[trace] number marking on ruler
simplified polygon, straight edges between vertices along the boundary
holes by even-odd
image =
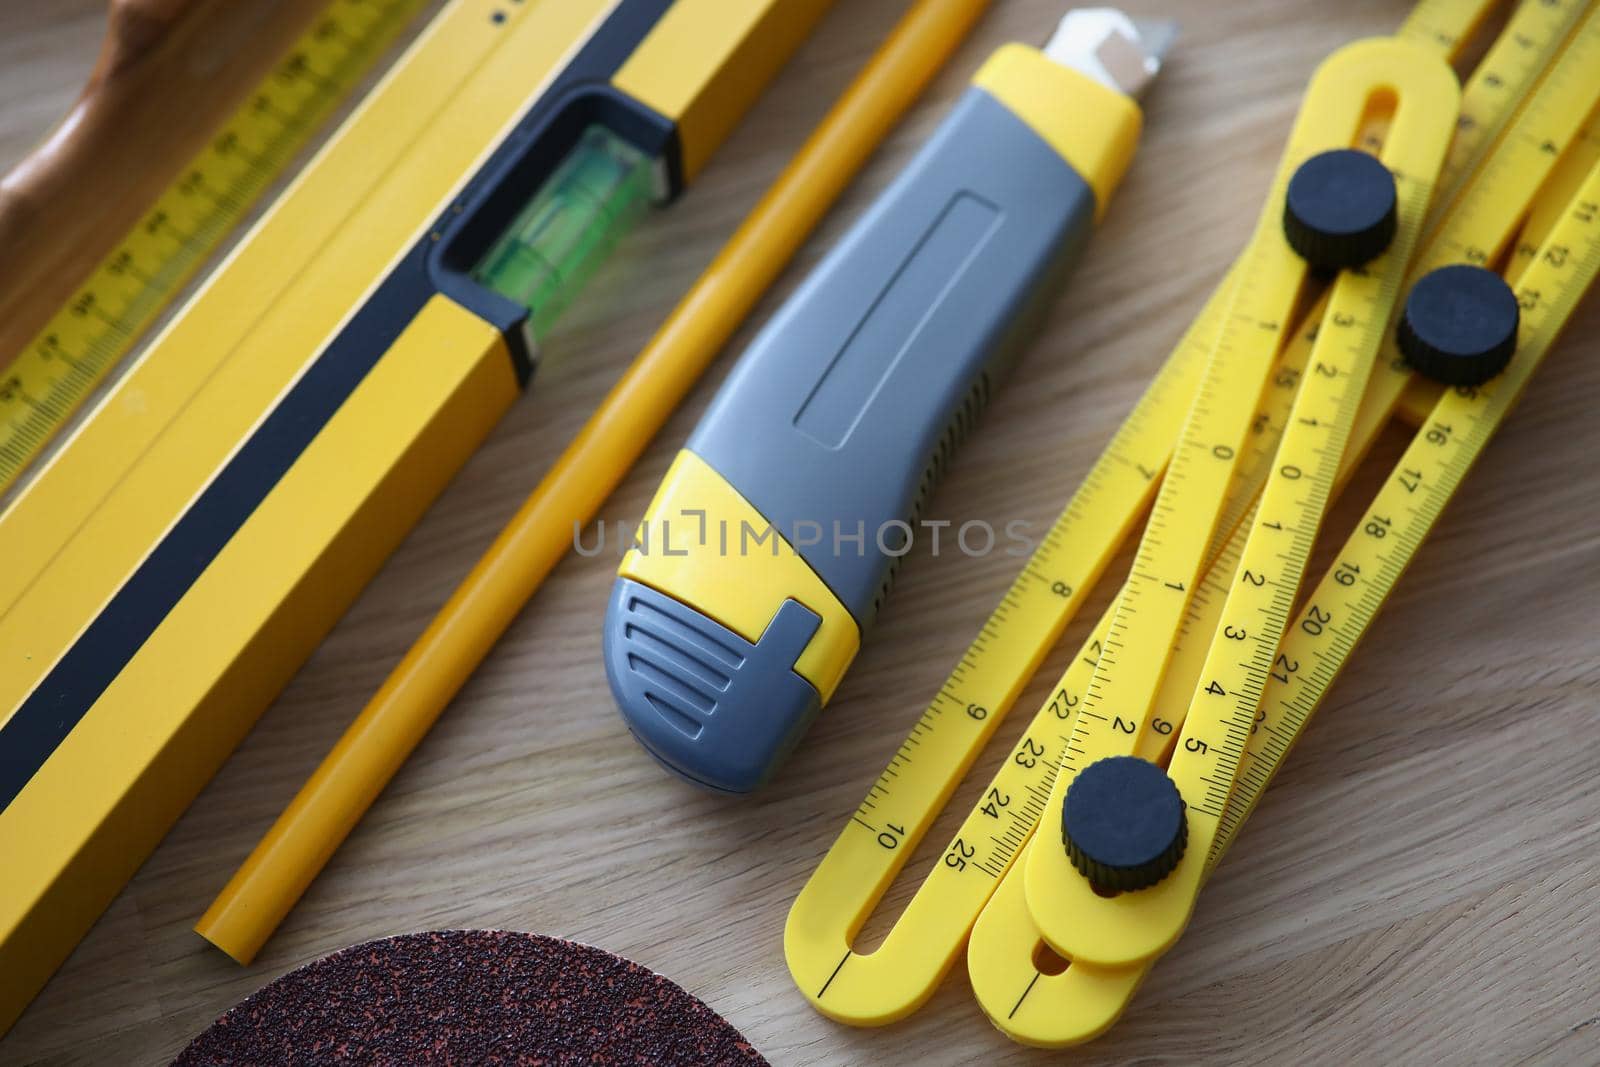
[[[1462,182],[1502,134],[1517,110],[1511,103],[1525,97],[1585,11],[1585,0],[1539,0],[1518,4],[1499,35],[1471,74],[1473,84],[1465,91],[1456,134],[1445,169],[1446,179],[1441,182],[1435,204],[1442,210]]]
[[[1246,753],[1247,761],[1207,859],[1206,873],[1213,871],[1454,492],[1543,360],[1580,299],[1600,272],[1600,166],[1595,164],[1516,285],[1523,311],[1517,354],[1505,374],[1481,388],[1451,390],[1441,398],[1299,615],[1281,650],[1293,665],[1268,680],[1262,704],[1266,714],[1253,732]],[[1151,964],[1120,969],[1072,965],[1059,972],[1041,973],[1033,962],[1039,934],[1028,912],[1021,878],[1005,877],[974,928],[968,961],[974,992],[994,1023],[1015,1040],[1053,1048],[1078,1043],[1105,1031],[1130,1001]],[[1387,412],[1369,404],[1357,434],[1374,439],[1387,419]],[[1347,456],[1340,480],[1351,474],[1355,456]],[[1381,537],[1368,531],[1371,524],[1385,531]]]
[[[1545,146],[1554,135],[1564,147],[1574,139],[1572,124],[1588,112],[1590,133],[1600,118],[1593,109],[1600,94],[1600,68],[1594,65],[1596,23],[1592,15],[1557,59],[1553,71],[1563,76],[1548,78],[1521,107],[1508,134],[1494,150],[1493,165],[1475,175],[1449,210],[1414,274],[1452,260],[1441,248],[1488,247],[1496,257],[1536,191],[1553,184],[1559,194],[1571,190],[1571,176],[1560,183],[1549,178],[1556,160]],[[1022,897],[1008,884],[1019,880],[1014,870],[1002,883],[974,929],[968,961],[976,995],[998,1027],[1024,1042],[1060,1045],[1088,1039],[1108,1026],[1131,996],[1143,973],[1072,966],[1063,974],[1042,975],[1033,963],[1039,935],[1029,918],[1004,913]],[[1353,465],[1390,417],[1410,376],[1389,341],[1393,362],[1381,370],[1364,399],[1349,459]],[[1209,863],[1213,867],[1244,815],[1255,804],[1277,764],[1254,761],[1241,773]],[[1220,597],[1220,585],[1230,575],[1242,546],[1237,536],[1198,593],[1196,631],[1210,633],[1217,625],[1219,606],[1204,599]],[[1171,743],[1170,723],[1164,737],[1159,725],[1142,738],[1139,754],[1154,759]],[[1300,661],[1277,657],[1270,685],[1285,685],[1299,679]],[[1018,991],[1030,989],[1030,1008],[1019,1013]],[[1532,219],[1549,219],[1551,214],[1536,203]],[[1252,746],[1258,744],[1266,719],[1252,732]],[[1270,691],[1262,707],[1270,710]],[[1470,97],[1477,79],[1467,84]],[[1198,665],[1188,669],[1197,678]]]
[[[877,952],[861,957],[849,947],[855,935],[1081,603],[1154,492],[1205,359],[1205,339],[1217,329],[1215,315],[1202,315],[1175,349],[945,683],[897,751],[793,905],[785,931],[786,957],[797,985],[823,1013],[850,1023],[882,1023],[904,1016],[922,1004],[960,954],[968,929],[987,899],[988,887],[968,880],[927,884]],[[957,841],[935,873],[967,870],[966,843]],[[997,807],[1043,809],[1048,783],[1036,798],[996,798]]]
[[[864,922],[1081,602],[1094,577],[1069,585],[1058,577],[1064,566],[1089,575],[1098,570],[1061,558],[1068,549],[1089,558],[1098,554],[1074,520],[1088,508],[1116,515],[1131,530],[1167,462],[1205,353],[1205,340],[1216,333],[1232,277],[1217,289],[1120,433],[959,663],[795,902],[785,934],[786,952],[795,982],[822,1012],[842,1021],[863,1024],[884,1023],[907,1015],[933,994],[1001,874],[1033,831],[1054,777],[1054,757],[1038,758],[1024,739],[1002,767],[881,947],[868,957],[854,954],[849,945]],[[1308,336],[1289,346],[1279,365],[1276,384],[1252,422],[1252,439],[1235,474],[1218,534],[1230,532],[1248,510],[1272,454],[1311,346]],[[1493,4],[1487,0],[1423,0],[1401,34],[1449,53],[1461,48]],[[1076,705],[1109,620],[1105,618],[1051,700],[1039,713],[1027,734],[1047,740]],[[1175,724],[1157,718],[1143,743],[1160,752],[1163,726],[1170,741]],[[1473,111],[1491,118],[1514,102],[1491,93]],[[1120,492],[1103,491],[1121,480]]]
[[[1535,201],[1558,174],[1557,165],[1571,148],[1583,153],[1587,139],[1600,131],[1600,9],[1585,9],[1584,18],[1555,52],[1547,73],[1522,101],[1500,100],[1514,116],[1502,123],[1503,132],[1477,171],[1462,180],[1453,199],[1435,205],[1439,221],[1417,257],[1407,285],[1433,269],[1454,263],[1493,264],[1500,260],[1528,209],[1540,215]],[[1396,412],[1413,378],[1392,336],[1388,337],[1364,402],[1388,415]],[[1468,84],[1464,98],[1495,99],[1496,91],[1475,74]]]
[[[1245,605],[1229,613],[1235,631],[1260,635],[1247,658],[1225,643],[1215,646],[1207,667],[1215,675],[1193,700],[1212,729],[1180,738],[1172,775],[1188,807],[1190,848],[1174,872],[1155,887],[1110,898],[1099,896],[1060,847],[1032,849],[1026,862],[1027,900],[1046,942],[1072,958],[1114,967],[1159,954],[1180,935],[1198,885],[1210,829],[1221,815],[1264,671],[1289,610],[1373,356],[1378,347],[1446,148],[1459,99],[1454,76],[1436,54],[1397,39],[1349,45],[1326,60],[1313,77],[1248,256],[1239,292],[1261,294],[1223,333],[1157,501],[1089,689],[1069,732],[1045,821],[1058,826],[1065,791],[1077,773],[1103,757],[1132,754],[1148,719],[1195,584],[1200,580],[1224,491],[1217,474],[1242,446],[1252,404],[1307,270],[1282,235],[1283,189],[1298,163],[1316,152],[1356,142],[1368,107],[1378,93],[1395,91],[1399,99],[1384,161],[1399,174],[1407,235],[1365,278],[1352,271],[1340,277],[1280,451],[1280,465],[1268,482],[1269,521],[1277,520],[1280,530],[1258,528],[1252,539],[1255,572],[1244,571],[1229,598]],[[1223,709],[1253,704],[1241,714]]]
[[[1269,678],[1263,699],[1264,716],[1245,753],[1257,773],[1252,782],[1235,790],[1210,853],[1213,868],[1261,797],[1266,785],[1305,726],[1462,480],[1531,378],[1600,269],[1600,164],[1592,164],[1588,176],[1515,284],[1521,311],[1518,351],[1506,373],[1481,387],[1457,387],[1444,392],[1308,601],[1283,642],[1282,656],[1309,669]]]
[[[0,375],[0,490],[11,483],[118,360],[129,351],[162,310],[307,142],[320,122],[351,89],[422,4],[422,0],[335,0],[151,207]]]
[[[1189,853],[1172,874],[1153,888],[1108,900],[1089,892],[1080,919],[1121,961],[1149,958],[1176,939],[1184,926],[1202,880],[1205,852],[1216,833],[1282,637],[1346,446],[1365,384],[1400,292],[1400,285],[1427,203],[1430,183],[1409,175],[1402,180],[1406,239],[1399,239],[1365,277],[1348,272],[1338,281],[1312,353],[1310,372],[1300,390],[1230,586],[1199,677],[1189,704],[1167,771],[1187,803]],[[1433,144],[1407,130],[1396,139],[1409,150],[1439,150],[1432,163],[1441,161],[1449,130],[1441,127]]]

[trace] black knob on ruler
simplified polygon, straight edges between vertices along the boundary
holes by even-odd
[[[1080,772],[1069,787],[1063,806],[1063,837],[1071,863],[1102,891],[1132,891],[1156,884],[1176,867],[1186,849],[1187,829],[1182,798],[1174,783],[1159,766],[1134,756],[1117,756],[1099,760]]]
[[[1520,318],[1518,299],[1508,284],[1497,273],[1478,266],[1459,264],[1439,268],[1422,277],[1409,293],[1397,331],[1397,344],[1409,364],[1424,376],[1448,385],[1479,385],[1506,368],[1515,350]]]
[[[1322,152],[1303,162],[1290,179],[1285,198],[1284,233],[1292,249],[1317,269],[1329,271],[1357,267],[1380,255],[1393,239],[1397,225],[1397,194],[1393,174],[1374,156],[1352,148]]]

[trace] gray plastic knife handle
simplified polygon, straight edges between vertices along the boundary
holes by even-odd
[[[927,144],[783,306],[745,352],[686,446],[715,469],[787,538],[850,612],[865,636],[891,584],[907,523],[914,529],[926,496],[1086,240],[1094,218],[1094,192],[1060,155],[999,101],[976,86],[967,91]],[[608,613],[605,636],[607,675],[633,734],[670,769],[713,789],[745,793],[766,781],[802,735],[819,708],[818,692],[791,668],[817,618],[794,601],[774,606],[774,623],[755,645],[675,597],[619,578]],[[692,695],[670,692],[662,677],[700,680]]]

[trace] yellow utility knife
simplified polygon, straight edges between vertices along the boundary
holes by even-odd
[[[834,692],[871,624],[910,545],[927,493],[1026,338],[1029,321],[1051,298],[1131,161],[1143,118],[1135,99],[1155,75],[1172,36],[1171,24],[1141,25],[1112,9],[1069,12],[1044,50],[1009,44],[992,55],[931,139],[754,341],[672,466],[621,566],[605,624],[605,658],[610,684],[634,736],[669,769],[717,791],[748,792],[769,779]]]

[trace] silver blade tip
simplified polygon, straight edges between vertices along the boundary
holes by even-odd
[[[1070,11],[1064,16],[1043,52],[1053,60],[1086,75],[1119,92],[1137,98],[1155,78],[1178,33],[1178,25],[1174,20],[1134,19],[1114,8],[1083,8]]]

